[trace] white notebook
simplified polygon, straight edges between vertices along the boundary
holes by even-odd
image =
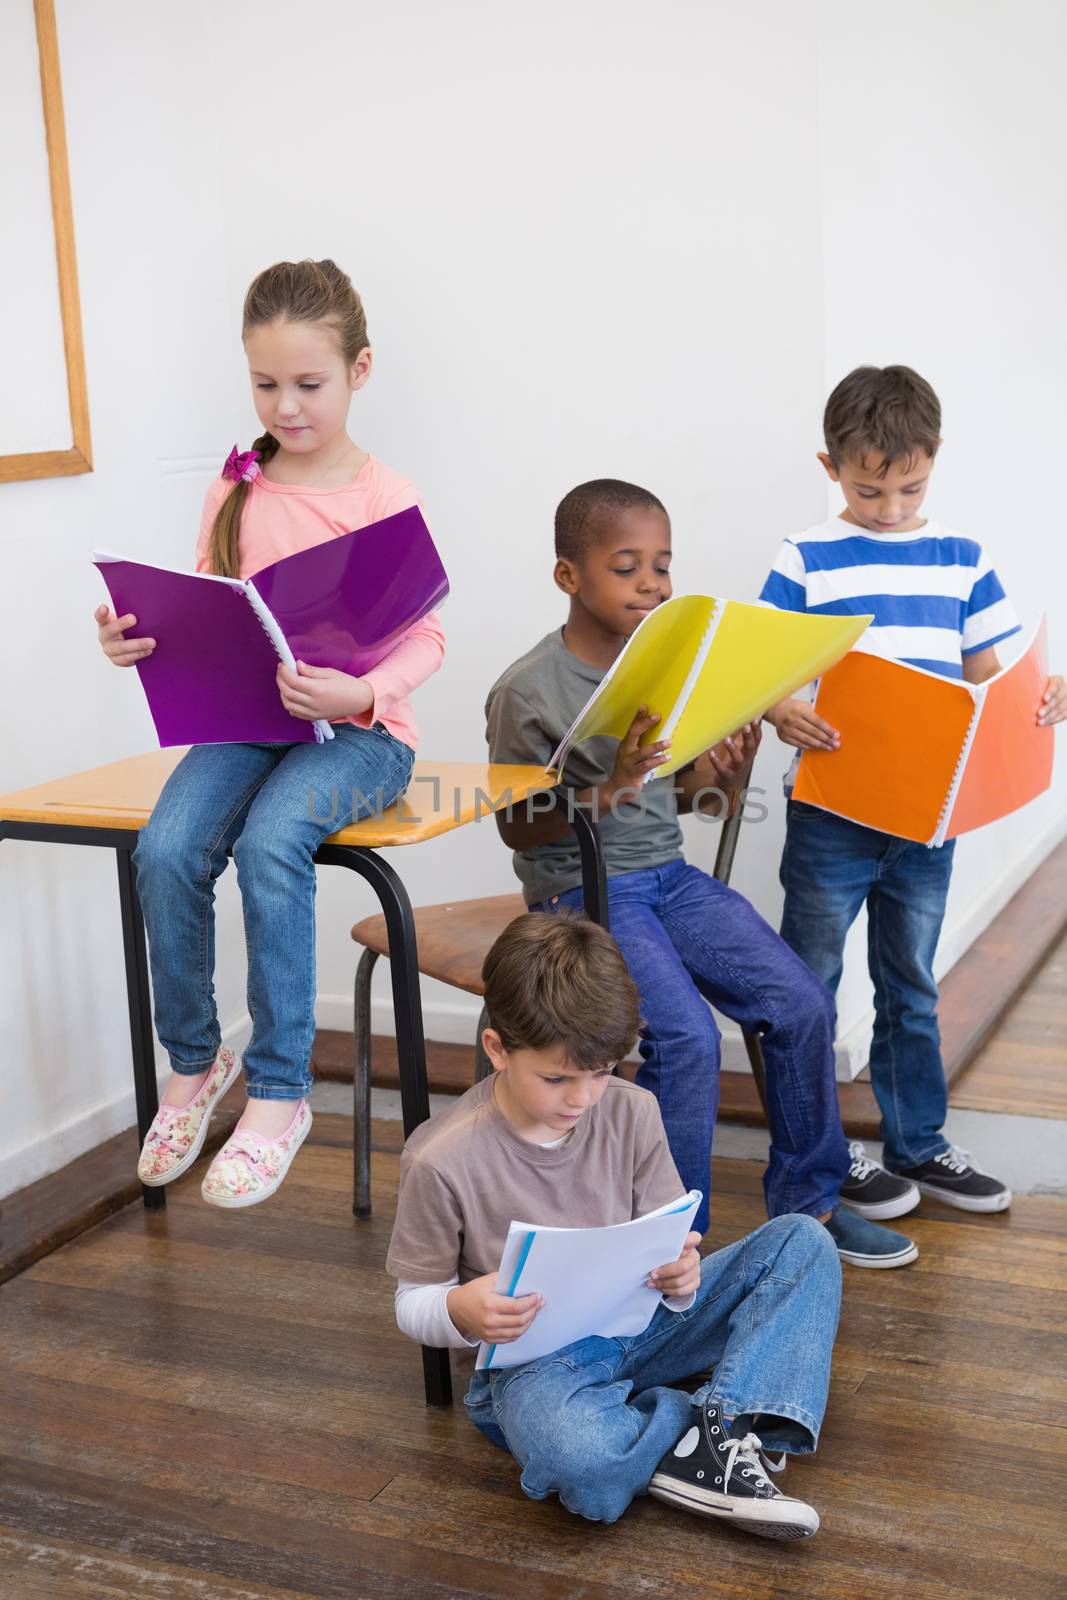
[[[526,1332],[513,1342],[480,1346],[476,1367],[504,1368],[528,1362],[589,1336],[631,1337],[645,1331],[662,1299],[659,1291],[646,1286],[648,1273],[678,1258],[703,1195],[693,1191],[650,1214],[615,1226],[567,1229],[512,1221],[503,1249],[495,1292],[515,1297],[538,1291],[546,1302]]]

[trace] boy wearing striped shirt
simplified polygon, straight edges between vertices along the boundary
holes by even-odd
[[[760,599],[782,609],[835,615],[874,613],[863,641],[864,650],[968,682],[980,683],[1001,670],[996,647],[1020,629],[993,566],[979,545],[920,515],[940,440],[940,402],[928,383],[906,366],[856,368],[832,392],[824,416],[826,451],[818,458],[845,498],[846,510],[782,545]],[[868,908],[868,960],[875,993],[875,1023],[870,1056],[871,1083],[881,1111],[885,1170],[854,1143],[851,1170],[840,1199],[873,1220],[899,1215],[917,1205],[920,1190],[964,1210],[994,1212],[1010,1206],[1011,1191],[943,1137],[948,1092],[941,1057],[933,963],[950,879],[954,841],[933,849],[874,830],[789,798],[781,875],[786,894],[781,936],[833,992],[840,980],[845,936],[864,902]],[[841,738],[803,695],[783,700],[766,715],[784,742],[798,749],[836,750]],[[1045,725],[1067,717],[1067,688],[1062,677],[1052,677],[1034,714]],[[916,1186],[901,1197],[900,1178]]]

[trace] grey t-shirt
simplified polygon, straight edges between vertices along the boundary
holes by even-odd
[[[561,627],[548,635],[504,672],[491,689],[486,703],[487,735],[491,762],[545,765],[606,672],[581,661],[564,645]],[[650,781],[637,799],[603,814],[598,822],[609,877],[663,865],[681,856],[682,836],[678,821],[674,777]],[[514,853],[514,864],[527,904],[536,904],[581,883],[581,871],[578,844],[573,834],[561,840]],[[619,740],[600,735],[583,741],[569,753],[561,779],[562,784],[579,790],[605,782],[614,767]]]

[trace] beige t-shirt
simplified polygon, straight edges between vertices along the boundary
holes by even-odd
[[[685,1191],[669,1151],[657,1102],[651,1094],[622,1079],[611,1078],[600,1101],[589,1109],[564,1143],[545,1147],[522,1139],[499,1109],[494,1096],[495,1074],[463,1094],[451,1110],[420,1125],[408,1140],[402,1156],[397,1213],[387,1259],[387,1272],[404,1282],[442,1284],[458,1274],[461,1283],[497,1270],[511,1221],[527,1221],[544,1226],[586,1227],[615,1225],[645,1214],[680,1197]]]

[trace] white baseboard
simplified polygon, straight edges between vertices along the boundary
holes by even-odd
[[[0,1158],[0,1199],[42,1178],[129,1127],[137,1120],[132,1084],[126,1092]],[[941,980],[1067,834],[1067,815],[1060,815],[1042,831],[993,888],[967,905],[944,931],[934,968]],[[424,1026],[427,1038],[445,1043],[472,1043],[481,1006],[477,998],[457,991],[453,999],[435,999],[424,1006]],[[839,1081],[852,1081],[867,1063],[874,1011],[869,1010],[837,1037],[835,1071]],[[321,1028],[352,1032],[352,995],[321,994],[316,1001],[316,1023]],[[728,1022],[723,1029],[722,1067],[727,1071],[749,1071],[740,1031]],[[390,998],[386,995],[372,999],[372,1025],[374,1032],[390,1036],[395,1032]],[[223,1032],[224,1043],[241,1047],[251,1028],[247,1012],[232,1021]],[[161,1085],[167,1071],[165,1061],[158,1064]]]
[[[122,1094],[76,1117],[25,1146],[0,1157],[0,1200],[57,1170],[137,1123],[135,1093],[131,1080],[130,1087]],[[250,1031],[252,1021],[246,1013],[223,1030],[223,1043],[232,1046],[235,1040],[245,1041]],[[158,1088],[161,1092],[169,1075],[169,1064],[160,1052],[156,1060]]]

